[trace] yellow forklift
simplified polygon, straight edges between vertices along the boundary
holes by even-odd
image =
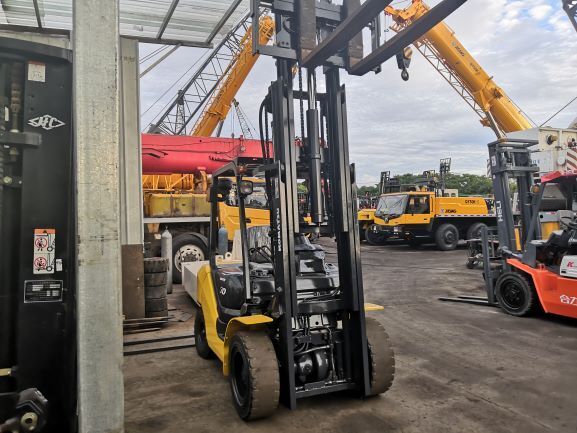
[[[275,15],[276,30],[273,46],[263,46],[253,37],[253,51],[276,58],[277,79],[272,82],[259,111],[263,159],[239,158],[214,173],[209,196],[212,208],[208,264],[196,264],[191,293],[198,308],[195,320],[196,351],[203,359],[215,356],[222,360],[223,374],[229,378],[233,403],[239,416],[245,421],[265,417],[274,412],[279,402],[294,410],[298,399],[316,395],[346,391],[364,397],[382,393],[391,386],[394,374],[394,354],[385,329],[375,318],[365,318],[365,312],[383,308],[364,302],[356,203],[354,165],[349,164],[345,89],[340,82],[340,67],[357,76],[373,71],[460,6],[466,0],[444,0],[420,21],[384,44],[379,45],[378,16],[392,0],[345,0],[343,4],[314,0],[273,2],[252,0],[251,7],[255,16],[262,7],[269,7]],[[232,188],[231,176],[236,179],[239,209],[239,234],[231,253],[219,245],[219,203],[226,201]],[[247,228],[246,206],[255,187],[249,177],[264,177],[270,217],[269,225]],[[336,252],[329,261],[323,248],[307,241],[308,232],[334,237]],[[309,196],[310,222],[298,217],[298,181],[306,181]],[[372,52],[363,58],[362,29],[368,26],[374,32]],[[295,145],[294,103],[300,105],[302,145]],[[322,65],[325,93],[317,92],[316,69]],[[293,89],[293,69],[298,73],[299,90]],[[302,68],[306,68],[307,90],[302,89]],[[254,20],[253,32],[258,33],[258,20]]]

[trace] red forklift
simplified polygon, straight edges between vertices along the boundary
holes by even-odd
[[[575,201],[577,194],[577,172],[553,172],[539,176],[539,169],[531,160],[531,149],[538,141],[503,138],[489,144],[489,151],[497,221],[498,254],[494,254],[495,241],[486,227],[482,234],[483,264],[487,298],[464,296],[441,299],[498,306],[507,313],[516,316],[528,316],[539,311],[577,319],[577,223]],[[513,211],[511,184],[516,184],[518,195],[518,215]],[[555,216],[554,221],[549,221],[551,214]]]

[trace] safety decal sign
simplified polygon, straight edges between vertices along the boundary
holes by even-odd
[[[33,261],[33,274],[53,274],[55,269],[55,243],[56,235],[54,229],[35,229],[34,232]]]

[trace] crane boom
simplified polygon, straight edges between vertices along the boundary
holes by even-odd
[[[250,26],[240,42],[241,49],[236,56],[231,62],[231,67],[226,70],[223,76],[199,117],[192,130],[191,135],[198,136],[211,136],[221,121],[225,120],[235,96],[257,60],[259,55],[252,55],[252,29]],[[272,37],[274,30],[274,21],[269,15],[262,15],[259,19],[259,44],[266,45]]]
[[[452,31],[445,23],[441,22],[424,35],[420,40],[414,42],[415,46],[481,118],[481,123],[492,128],[499,138],[506,133],[533,128],[532,124],[518,107],[494,81],[460,42]],[[397,33],[429,12],[430,8],[421,0],[412,0],[412,4],[407,9],[396,9],[390,6],[386,8],[386,13],[392,17],[395,23],[392,27]]]

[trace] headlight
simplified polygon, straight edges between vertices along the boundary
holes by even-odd
[[[393,230],[396,234],[397,233],[402,231],[400,226],[394,226]]]

